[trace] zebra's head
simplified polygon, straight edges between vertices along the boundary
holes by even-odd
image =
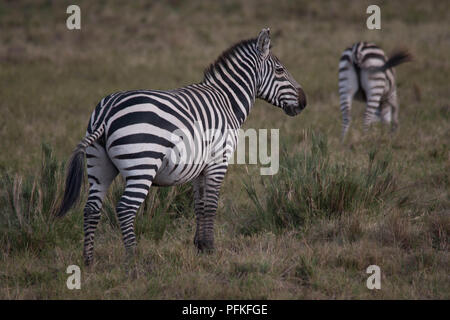
[[[256,49],[259,57],[259,63],[257,91],[257,97],[262,99],[274,105],[283,109],[285,113],[290,116],[294,116],[298,114],[305,108],[307,103],[306,96],[302,88],[290,74],[287,70],[281,63],[276,56],[271,53],[270,48],[270,41],[269,28],[261,30],[256,42]]]

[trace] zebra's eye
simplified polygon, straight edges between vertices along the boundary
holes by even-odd
[[[275,70],[276,73],[281,74],[284,72],[284,68],[280,67],[277,67]]]

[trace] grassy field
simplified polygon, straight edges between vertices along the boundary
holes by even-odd
[[[366,9],[370,2],[261,0],[239,1],[75,1],[81,8],[81,31],[66,30],[66,7],[74,1],[31,1],[0,1],[0,288],[0,299],[417,299],[450,299],[449,257],[450,207],[450,94],[448,88],[450,81],[450,9],[447,1],[380,1],[382,30],[366,29]],[[138,255],[135,274],[131,276],[124,271],[124,251],[113,208],[122,187],[120,179],[111,187],[96,238],[95,263],[92,269],[82,268],[82,290],[68,290],[66,268],[73,263],[82,266],[82,203],[63,220],[55,221],[50,214],[61,195],[65,161],[84,134],[92,110],[101,98],[112,92],[135,89],[170,89],[201,81],[204,69],[224,50],[237,41],[254,37],[265,26],[271,27],[273,51],[303,87],[308,97],[308,106],[299,117],[289,118],[280,110],[262,101],[257,102],[244,128],[280,129],[280,171],[276,176],[261,177],[258,165],[231,165],[223,186],[216,223],[216,251],[210,255],[198,255],[192,241],[195,225],[190,186],[153,189],[137,217]],[[337,85],[338,60],[343,49],[359,40],[374,41],[389,53],[398,48],[409,48],[416,60],[397,68],[398,89],[400,105],[400,129],[394,136],[376,124],[366,136],[362,134],[363,104],[354,103],[353,121],[346,144],[339,142],[341,126]],[[366,268],[373,263],[381,268],[381,290],[368,290]]]

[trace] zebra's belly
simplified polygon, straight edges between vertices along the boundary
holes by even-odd
[[[170,157],[166,157],[163,161],[160,168],[156,174],[153,181],[153,185],[158,186],[170,186],[182,184],[191,181],[197,177],[205,167],[205,164],[201,164],[185,163],[177,161],[173,161]]]

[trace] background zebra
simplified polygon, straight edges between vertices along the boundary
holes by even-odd
[[[63,201],[56,215],[62,216],[73,206],[79,196],[83,176],[84,158],[86,153],[89,185],[89,195],[84,210],[84,260],[86,265],[92,264],[93,257],[94,233],[100,218],[102,202],[111,183],[119,171],[126,181],[125,190],[116,208],[127,256],[133,256],[136,245],[134,226],[136,212],[146,197],[151,185],[170,186],[192,181],[194,185],[196,224],[194,243],[200,251],[214,249],[213,223],[218,203],[219,190],[227,169],[228,162],[237,144],[237,132],[247,117],[257,97],[283,109],[285,113],[291,116],[297,115],[306,105],[306,97],[303,90],[274,55],[270,51],[269,29],[263,29],[257,38],[240,42],[226,51],[205,71],[204,80],[200,83],[169,91],[150,90],[119,92],[103,98],[92,113],[85,138],[79,143],[70,160],[66,180],[66,186]],[[195,146],[186,146],[187,142],[173,137],[175,133],[181,131]],[[182,161],[177,156],[190,151],[187,157],[196,161]],[[221,161],[214,160],[211,154],[220,155]],[[209,131],[222,133],[207,136]],[[174,161],[174,155],[181,161]]]
[[[410,54],[404,51],[397,52],[388,60],[382,49],[372,43],[358,42],[351,47],[344,50],[339,62],[339,84],[340,106],[343,118],[342,139],[344,139],[349,127],[351,119],[351,105],[353,97],[359,100],[366,102],[366,109],[364,117],[364,130],[366,131],[371,123],[380,120],[385,123],[392,123],[393,132],[398,126],[398,115],[399,107],[397,97],[394,66],[409,61],[411,58]]]

